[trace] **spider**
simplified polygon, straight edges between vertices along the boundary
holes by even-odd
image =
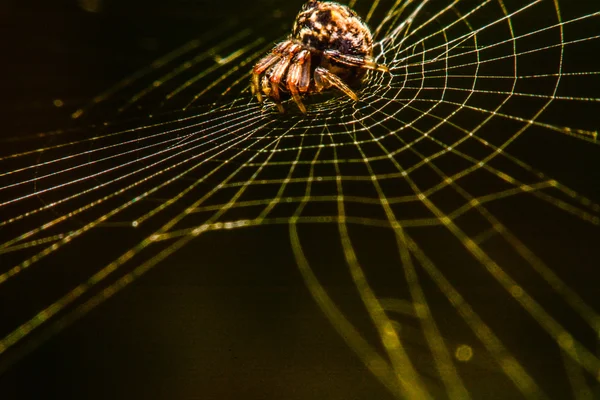
[[[388,72],[388,68],[384,65],[376,63],[372,58],[373,46],[372,34],[367,26],[352,9],[339,3],[311,0],[304,4],[296,18],[291,35],[284,41],[278,44],[263,58],[257,62],[252,71],[251,88],[258,101],[262,103],[263,95],[273,100],[277,106],[279,112],[283,113],[284,109],[281,103],[281,92],[289,93],[302,113],[307,113],[300,96],[316,93],[333,86],[355,101],[359,99],[347,84],[358,81],[364,74],[367,69]]]

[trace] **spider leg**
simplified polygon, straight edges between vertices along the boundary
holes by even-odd
[[[345,65],[379,71],[384,72],[389,72],[388,67],[382,64],[378,64],[369,56],[363,56],[349,55],[343,54],[336,50],[326,50],[322,53],[329,59]]]
[[[251,86],[252,93],[256,96],[258,101],[262,103],[262,95],[260,89],[260,75],[265,72],[268,68],[280,60],[282,53],[293,43],[289,41],[285,41],[275,46],[269,54],[257,62],[252,71]]]
[[[269,80],[271,84],[271,91],[269,97],[273,99],[277,106],[279,112],[283,113],[284,109],[280,102],[279,89],[281,81],[286,74],[287,71],[292,59],[301,47],[297,45],[292,45],[287,51],[286,56],[281,58],[272,68],[271,73]]]
[[[327,88],[333,86],[343,92],[349,97],[355,101],[358,101],[358,96],[336,75],[332,73],[326,69],[321,67],[316,67],[314,74],[315,84],[317,91],[320,91]]]
[[[253,69],[251,83],[251,87],[252,93],[256,96],[258,100],[261,104],[263,100],[260,88],[260,75],[268,68],[273,64],[281,59],[281,55],[277,54],[270,54],[258,62]]]
[[[262,92],[263,93],[268,97],[269,97],[271,92],[271,88],[269,80],[269,78],[267,75],[263,75],[261,80],[260,81]]]
[[[303,50],[294,57],[288,70],[287,81],[288,88],[291,94],[293,99],[302,113],[306,114],[306,108],[302,102],[300,96],[300,92],[304,93],[308,91],[310,80],[310,69],[311,55],[308,50]]]

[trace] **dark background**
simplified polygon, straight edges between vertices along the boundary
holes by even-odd
[[[9,399],[65,398],[70,399],[227,399],[232,398],[265,399],[385,399],[390,397],[335,331],[310,296],[293,261],[286,226],[211,233],[176,254],[61,333],[42,342],[0,377],[0,398]],[[61,1],[4,2],[0,7],[0,33],[2,40],[0,115],[3,122],[2,137],[17,137],[60,129],[79,129],[115,117],[108,107],[80,122],[70,119],[71,112],[88,104],[94,96],[191,39],[218,29],[227,19],[242,27],[250,27],[271,41],[287,31],[301,2],[281,4],[275,1],[248,2],[134,1],[75,2]],[[566,229],[573,221],[556,210],[518,202],[515,210],[496,209],[497,215],[538,254],[564,268],[562,275],[573,266],[576,272],[569,281],[586,296],[595,293],[598,229],[588,225],[575,232]],[[599,200],[598,146],[533,128],[510,149],[512,154],[592,199]],[[60,273],[33,271],[29,276],[48,276],[47,286],[71,288],[88,250],[105,249],[103,257],[112,261],[121,251],[112,250],[104,233],[89,234],[82,246],[56,258],[52,268]],[[530,365],[552,394],[552,373],[564,378],[564,372],[543,357],[546,351],[534,333],[529,339],[513,338],[509,325],[536,325],[527,317],[502,320],[496,328],[516,352],[532,352],[539,364]],[[493,382],[498,372],[481,368],[472,376],[476,393],[487,398],[511,398],[514,389],[497,384],[493,393],[486,389],[486,378]],[[336,283],[337,275],[330,273],[328,289],[352,311],[358,301],[347,282]],[[427,233],[422,240],[439,259],[462,256]],[[21,286],[8,288],[17,294],[21,289],[25,304],[46,290],[42,284],[33,291],[28,274]],[[487,287],[472,288],[473,299],[481,296],[491,316],[505,307],[486,296]],[[313,246],[315,269],[330,269],[328,250]],[[3,303],[1,315],[17,315],[20,305]],[[365,246],[379,237],[362,232]],[[489,251],[502,264],[503,248]],[[137,237],[124,232],[122,241],[135,243]],[[369,332],[368,322],[358,319],[357,325]],[[525,223],[519,216],[531,216]],[[57,108],[57,98],[64,104]]]

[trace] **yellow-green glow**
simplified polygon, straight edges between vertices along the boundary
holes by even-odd
[[[455,355],[456,359],[462,362],[467,362],[471,360],[473,356],[473,350],[470,346],[466,345],[460,345],[456,350]]]
[[[288,264],[272,266],[264,253],[264,268],[297,268],[316,305],[362,364],[396,399],[481,399],[473,371],[525,398],[554,398],[527,350],[514,344],[531,334],[554,346],[547,354],[557,354],[561,377],[573,398],[591,398],[600,379],[600,313],[594,291],[581,283],[582,261],[597,254],[578,254],[585,244],[568,237],[579,229],[591,243],[600,228],[600,199],[577,178],[545,170],[534,156],[545,152],[551,140],[598,153],[597,128],[580,116],[560,115],[560,109],[591,109],[600,104],[600,94],[588,90],[600,77],[600,63],[577,66],[573,57],[598,44],[600,5],[578,12],[568,0],[487,1],[376,1],[367,3],[360,0],[349,4],[363,10],[379,40],[374,55],[390,66],[390,74],[367,74],[357,104],[330,97],[315,101],[308,115],[275,115],[273,103],[260,106],[249,99],[248,84],[250,67],[270,48],[271,38],[233,21],[223,24],[222,31],[195,38],[103,91],[70,115],[83,121],[104,105],[114,109],[115,116],[138,108],[152,116],[125,130],[111,121],[74,131],[41,132],[29,138],[9,136],[0,156],[0,233],[0,290],[20,280],[52,275],[54,266],[73,255],[78,272],[87,275],[17,322],[0,341],[0,373],[12,366],[4,357],[35,346],[91,311],[154,267],[174,267],[169,258],[183,248],[218,237],[232,237],[242,229],[254,232],[259,242],[276,230],[289,240]],[[113,234],[140,238],[100,265],[94,257],[105,254],[104,241],[81,258],[78,245],[95,234],[111,243]],[[361,315],[352,315],[326,276],[331,270],[346,278],[344,290],[361,309]],[[567,151],[556,155],[556,164],[567,169],[576,164]],[[62,114],[71,100],[55,98],[45,105]],[[100,12],[102,1],[78,1],[86,12]],[[203,254],[197,254],[198,269],[215,268]],[[504,318],[536,327],[534,334],[519,325],[504,326]],[[145,102],[160,96],[156,109],[144,110]],[[563,250],[564,258],[555,259],[548,243]],[[529,142],[531,158],[514,150]],[[10,141],[19,142],[19,152],[10,153]],[[527,20],[545,24],[531,29]]]

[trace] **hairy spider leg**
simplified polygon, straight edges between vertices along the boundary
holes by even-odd
[[[306,108],[302,102],[300,97],[300,93],[304,93],[308,91],[310,82],[310,71],[311,55],[309,50],[303,50],[294,57],[288,70],[287,81],[288,88],[291,94],[293,99],[302,113],[306,114]]]
[[[279,93],[279,89],[281,81],[285,75],[292,60],[296,54],[301,48],[298,44],[294,44],[287,50],[287,54],[278,61],[272,68],[269,80],[271,84],[271,91],[269,95],[273,100],[275,102],[280,113],[284,113],[284,109],[281,103]]]
[[[358,101],[358,96],[336,75],[332,73],[328,70],[322,67],[316,67],[314,74],[315,84],[317,91],[321,91],[332,86],[333,86],[345,93],[349,97],[355,101]]]
[[[252,93],[256,96],[258,101],[262,103],[263,99],[261,94],[259,81],[260,75],[266,71],[270,67],[281,59],[282,54],[286,49],[292,45],[292,42],[288,41],[277,44],[270,53],[257,62],[253,69],[252,75],[251,86]]]
[[[260,74],[264,72],[270,66],[281,58],[281,56],[277,54],[270,54],[259,61],[254,68],[252,73],[251,88],[252,93],[256,96],[260,104],[263,100],[261,92],[259,88],[259,80]]]
[[[373,61],[372,57],[368,56],[363,56],[349,55],[343,54],[336,50],[326,50],[322,53],[329,59],[349,66],[362,68],[384,72],[389,72],[388,67],[382,64],[378,64]]]
[[[269,78],[266,74],[264,75],[263,75],[260,81],[262,93],[266,95],[268,97],[270,97],[271,90],[270,81],[269,83]]]

